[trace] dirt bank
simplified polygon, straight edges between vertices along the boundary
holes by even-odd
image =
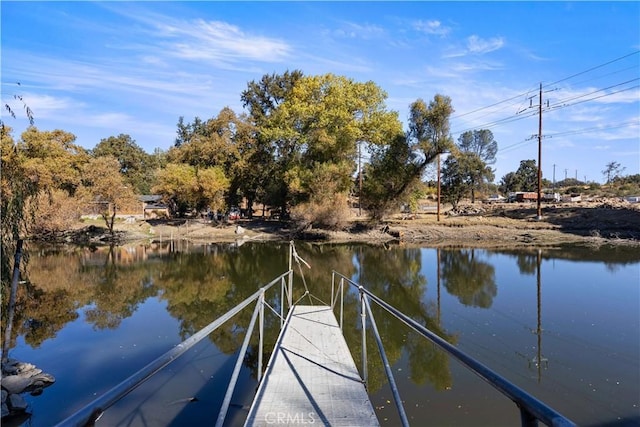
[[[542,218],[538,220],[536,204],[469,204],[461,206],[457,212],[443,208],[439,220],[435,212],[410,216],[397,215],[382,223],[372,224],[354,214],[345,231],[307,230],[303,232],[296,231],[288,222],[258,219],[242,219],[232,223],[218,224],[199,219],[181,220],[123,222],[117,224],[118,241],[185,239],[196,242],[226,242],[238,240],[313,240],[329,242],[377,242],[398,241],[402,243],[436,246],[506,247],[527,245],[544,246],[573,242],[595,244],[640,245],[640,204],[634,204],[615,199],[604,199],[588,202],[565,204],[543,205]],[[104,228],[98,221],[90,225],[85,223],[64,238],[77,243],[78,235],[86,241],[103,242],[108,240]]]

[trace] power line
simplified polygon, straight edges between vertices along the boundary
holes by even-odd
[[[451,132],[455,134],[473,130],[479,128],[485,129],[494,127],[498,125],[505,124],[524,119],[530,117],[538,115],[538,111],[532,110],[529,113],[507,117],[462,130]],[[639,84],[631,87],[612,92],[607,93],[580,101],[567,104],[567,103],[562,104],[558,103],[543,107],[543,111],[557,110],[582,103],[602,98],[607,96],[611,96],[619,93],[634,89],[639,87]],[[640,78],[636,78],[629,81],[610,86],[606,88],[596,90],[589,93],[580,95],[564,100],[565,102],[577,99],[612,88],[621,86],[621,85],[640,80]]]
[[[556,84],[587,73],[594,70],[601,68],[605,66],[621,60],[636,54],[640,53],[640,49],[631,53],[622,56],[602,64],[593,67],[578,73],[572,75],[552,83],[547,84],[546,86],[551,86]]]
[[[557,133],[553,134],[548,134],[544,136],[551,138],[561,136],[576,135],[589,132],[596,131],[603,131],[628,127],[640,126],[640,121],[630,122],[624,122],[608,126],[603,127],[597,126],[586,128]]]
[[[591,92],[585,94],[579,95],[574,96],[563,100],[557,101],[557,104],[552,104],[550,108],[553,108],[557,106],[555,105],[563,104],[567,102],[587,96],[600,92],[614,88],[633,82],[640,80],[640,78],[635,78],[624,82],[613,85],[600,89],[595,90]]]
[[[636,85],[631,87],[612,92],[604,94],[584,100],[578,101],[570,104],[566,104],[561,106],[556,107],[556,109],[564,108],[567,107],[598,99],[609,96],[635,89],[640,87],[640,85]]]
[[[499,101],[493,104],[473,110],[469,112],[454,116],[452,116],[452,120],[454,118],[458,118],[472,114],[476,112],[491,108],[491,107],[499,105],[512,100],[520,98],[523,96],[528,97],[529,93],[531,93],[531,89],[529,91],[519,94],[501,101]]]
[[[563,82],[598,69],[640,53],[640,49],[630,53],[590,68],[561,79],[543,86],[543,88],[555,85],[555,84]],[[466,116],[482,111],[487,110],[491,108],[522,97],[528,98],[532,90],[530,90],[519,94],[477,109],[451,117],[453,119],[454,119]],[[469,130],[477,129],[479,127],[496,126],[498,124],[509,123],[513,120],[520,120],[520,118],[516,119],[512,116],[501,119],[482,125],[469,128],[459,132],[452,132],[455,133],[463,133]],[[603,76],[599,76],[596,78],[601,78],[613,74],[630,69],[635,67],[629,67],[622,70],[618,70]],[[480,117],[483,117],[496,111],[491,111]],[[530,117],[530,115],[526,115],[521,117],[523,118]]]

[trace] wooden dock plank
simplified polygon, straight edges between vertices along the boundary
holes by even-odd
[[[335,317],[329,306],[295,306],[284,326],[252,405],[245,426],[260,426],[274,424],[311,424],[337,426],[378,426],[379,424],[369,398]]]

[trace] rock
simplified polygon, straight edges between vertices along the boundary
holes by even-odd
[[[10,394],[8,399],[8,403],[9,409],[13,412],[22,412],[26,411],[28,405],[21,395],[17,394]]]
[[[1,406],[1,416],[3,419],[9,415],[10,415],[10,412],[7,404],[3,402]]]
[[[6,402],[8,394],[6,390],[1,390],[1,401],[3,405]]]
[[[7,363],[2,365],[2,373],[12,375],[17,373],[18,371],[18,367],[13,363]]]
[[[22,393],[26,388],[32,384],[32,382],[30,378],[19,375],[11,375],[2,378],[2,386],[9,394]]]
[[[238,234],[243,234],[245,233],[245,229],[242,227],[238,225],[236,227],[235,233]]]
[[[2,379],[2,388],[6,390],[9,394],[20,393],[33,390],[37,388],[43,388],[55,382],[55,378],[51,374],[42,373],[40,369],[34,369],[30,372],[22,373],[15,375],[4,376]]]
[[[18,372],[22,372],[21,373],[29,371],[36,369],[35,365],[33,365],[29,363],[18,363],[17,366],[18,368]]]

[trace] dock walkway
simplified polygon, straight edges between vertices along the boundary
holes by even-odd
[[[257,426],[273,424],[312,424],[338,426],[378,426],[379,424],[365,388],[335,317],[329,306],[294,306],[288,317],[279,337],[262,381],[252,404],[245,426]]]

